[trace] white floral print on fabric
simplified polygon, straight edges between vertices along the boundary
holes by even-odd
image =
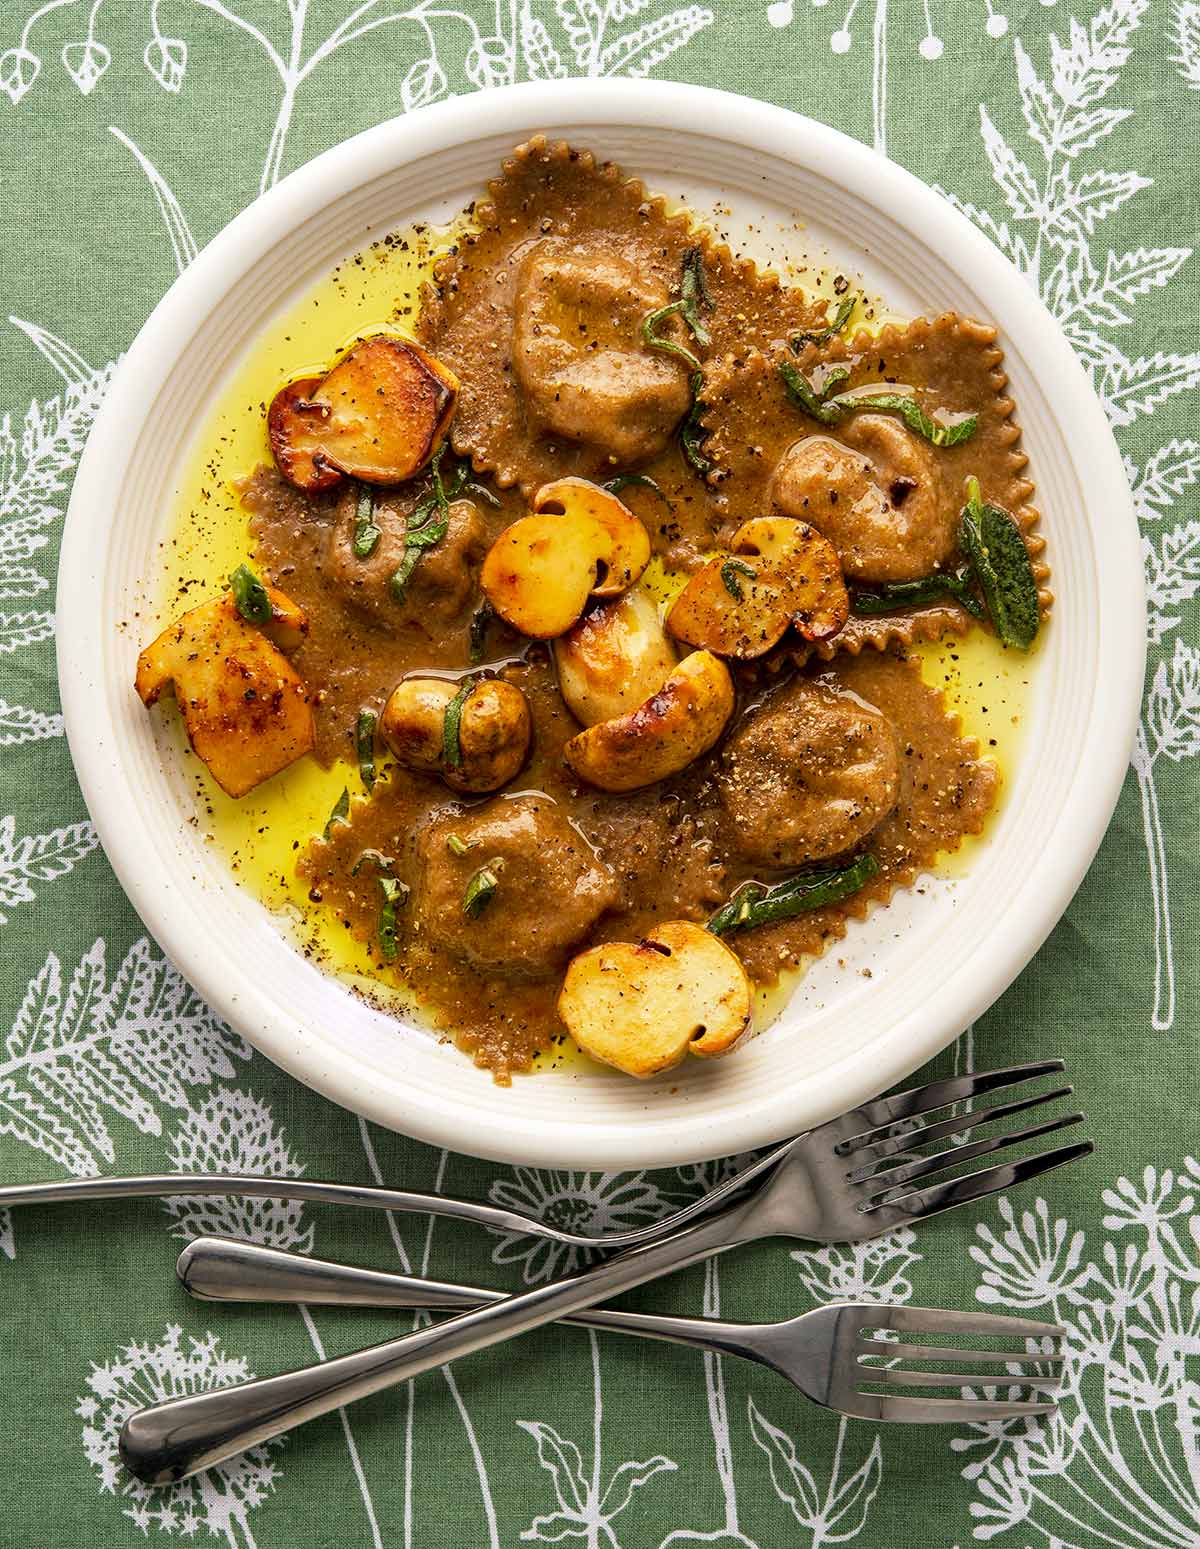
[[[1173,0],[1171,11],[1170,36],[1173,49],[1171,57],[1184,81],[1195,90],[1200,90],[1200,0]]]
[[[643,1174],[547,1172],[517,1166],[510,1179],[498,1179],[488,1191],[494,1204],[529,1215],[558,1228],[597,1237],[646,1225],[667,1212],[670,1203]],[[527,1285],[572,1272],[586,1260],[588,1251],[531,1236],[499,1234],[501,1240],[493,1253],[493,1262],[520,1264]]]
[[[1090,1242],[1088,1233],[1053,1215],[1043,1199],[1022,1210],[1001,1199],[1002,1234],[981,1223],[971,1255],[981,1271],[976,1297],[989,1305],[1043,1315],[1066,1327],[1067,1382],[1058,1412],[1044,1423],[1014,1422],[976,1426],[950,1442],[977,1494],[970,1508],[975,1539],[988,1540],[1010,1533],[1023,1546],[1032,1534],[1049,1543],[1137,1545],[1144,1549],[1174,1549],[1200,1541],[1200,1493],[1197,1489],[1200,1388],[1189,1366],[1200,1351],[1200,1233],[1195,1212],[1200,1163],[1188,1156],[1179,1172],[1147,1166],[1138,1182],[1122,1176],[1101,1193],[1103,1240]]]
[[[226,1354],[214,1334],[185,1339],[181,1328],[169,1325],[162,1340],[154,1345],[134,1343],[122,1348],[115,1358],[92,1367],[85,1392],[76,1403],[85,1454],[100,1483],[101,1493],[120,1497],[123,1512],[144,1535],[152,1529],[191,1540],[202,1530],[235,1549],[255,1549],[249,1514],[275,1490],[280,1471],[269,1455],[279,1440],[252,1448],[216,1468],[165,1488],[152,1489],[136,1481],[118,1462],[118,1437],[129,1415],[149,1404],[249,1380],[253,1375],[244,1360]]]
[[[115,1143],[105,1115],[111,1113],[129,1121],[143,1134],[158,1135],[162,1129],[160,1105],[185,1111],[189,1104],[188,1089],[234,1073],[233,1058],[248,1059],[250,1047],[220,1020],[145,939],[138,940],[109,976],[105,939],[99,938],[66,979],[58,956],[52,952],[30,983],[0,1057],[0,1131],[40,1151],[72,1175],[89,1177],[116,1159]]]
[[[361,0],[321,37],[316,39],[310,0],[290,0],[278,9],[279,26],[263,25],[222,0],[191,0],[192,6],[220,19],[243,40],[247,38],[276,81],[277,110],[259,185],[264,191],[279,178],[299,92],[322,65],[339,51],[384,27],[404,27],[410,36],[406,52],[412,60],[399,85],[402,110],[413,111],[451,94],[451,74],[477,90],[528,80],[563,78],[571,74],[645,77],[714,21],[713,11],[693,3],[648,15],[656,0],[521,0],[461,9],[427,0],[399,8],[389,0]],[[0,53],[0,88],[15,107],[34,87],[57,32],[51,14],[74,0],[49,0],[27,18],[16,43]],[[184,85],[189,57],[187,40],[161,31],[159,0],[152,0],[143,62],[152,79],[167,93],[178,94]],[[93,92],[111,62],[111,52],[95,33],[100,3],[93,4],[84,41],[67,41],[60,50],[63,67],[83,95]],[[176,6],[174,26],[186,27],[186,7]]]

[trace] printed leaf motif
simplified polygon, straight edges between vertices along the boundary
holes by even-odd
[[[1177,639],[1171,660],[1158,663],[1146,702],[1145,713],[1153,760],[1163,754],[1175,762],[1200,755],[1200,649]]]
[[[645,24],[605,47],[600,56],[601,72],[607,76],[622,73],[641,79],[714,20],[713,13],[698,6],[686,6],[666,16]]]
[[[1143,537],[1143,553],[1146,571],[1149,608],[1149,640],[1152,645],[1160,643],[1182,621],[1176,609],[1200,593],[1200,519],[1193,519],[1163,534],[1156,549],[1149,539]]]
[[[0,1214],[0,1253],[10,1260],[15,1259],[15,1244],[10,1211],[4,1209]]]
[[[1193,89],[1200,90],[1200,0],[1175,0],[1172,7],[1171,38],[1174,49],[1171,57],[1184,81]]]
[[[1057,170],[1051,179],[1047,193],[1047,222],[1049,230],[1056,231],[1068,240],[1092,235],[1097,224],[1115,211],[1137,192],[1151,185],[1152,181],[1133,172],[1111,173],[1099,170],[1085,174],[1076,181],[1065,164]]]
[[[1042,148],[1048,160],[1060,147],[1059,110],[1050,91],[1038,76],[1028,55],[1019,40],[1014,40],[1014,51],[1017,68],[1017,78],[1023,113],[1030,135]]]
[[[269,1456],[281,1439],[258,1445],[195,1477],[160,1488],[144,1486],[120,1465],[118,1445],[121,1430],[131,1414],[151,1403],[248,1381],[254,1376],[244,1359],[227,1355],[213,1333],[185,1340],[181,1327],[167,1326],[163,1340],[154,1345],[135,1343],[122,1347],[114,1359],[93,1366],[74,1412],[83,1423],[81,1437],[85,1455],[100,1485],[100,1492],[123,1500],[122,1512],[144,1536],[151,1528],[192,1541],[204,1529],[205,1538],[252,1549],[255,1542],[247,1518],[274,1492],[280,1472]]]
[[[413,61],[401,84],[401,97],[406,112],[410,112],[436,101],[446,93],[448,86],[447,78],[435,56]]]
[[[172,1171],[194,1173],[231,1173],[296,1178],[306,1171],[289,1150],[283,1131],[275,1124],[269,1107],[255,1096],[227,1086],[217,1086],[196,1109],[189,1111],[167,1144]],[[235,1197],[178,1196],[164,1200],[164,1208],[180,1223],[173,1235],[187,1239],[209,1234],[236,1238],[288,1251],[311,1252],[314,1226],[304,1226],[304,1203],[299,1201]]]
[[[1200,479],[1200,441],[1192,439],[1173,439],[1149,457],[1141,471],[1132,465],[1128,466],[1132,492],[1141,520],[1156,521],[1185,490]]]
[[[92,37],[82,42],[66,44],[61,55],[63,66],[82,95],[90,95],[111,64],[111,53],[107,47]]]
[[[1057,148],[1073,158],[1088,149],[1113,132],[1116,126],[1132,115],[1132,109],[1097,109],[1091,112],[1076,113],[1058,133]]]
[[[603,1488],[587,1475],[579,1448],[544,1422],[517,1421],[518,1425],[535,1439],[540,1465],[550,1473],[558,1510],[537,1517],[520,1536],[522,1541],[561,1542],[567,1539],[584,1539],[593,1544],[604,1542],[620,1549],[610,1523],[629,1506],[635,1492],[659,1473],[676,1471],[676,1462],[660,1454],[645,1461],[628,1461],[620,1464]],[[598,1367],[595,1367],[596,1401],[599,1405]],[[596,1479],[601,1475],[600,1462],[597,1458]],[[593,1362],[598,1359],[593,1340]]]
[[[555,0],[555,11],[567,35],[578,68],[590,72],[594,69],[598,43],[603,34],[607,19],[606,12],[596,0]]]
[[[1028,168],[1015,154],[994,125],[985,108],[981,104],[980,113],[982,133],[993,176],[1013,216],[1019,219],[1037,219],[1042,202],[1035,181]]]
[[[11,815],[0,819],[0,926],[8,920],[2,909],[33,901],[35,897],[34,883],[54,880],[64,875],[97,847],[98,840],[92,825],[87,822],[76,823],[44,834],[30,835],[17,839],[15,831],[15,820]]]
[[[499,36],[479,37],[470,47],[464,65],[464,73],[470,83],[481,90],[512,83],[515,62],[513,48],[507,40]]]
[[[676,1471],[677,1465],[664,1455],[659,1454],[645,1461],[629,1461],[620,1465],[611,1478],[600,1503],[601,1514],[608,1519],[628,1508],[635,1491],[643,1486],[658,1473]]]
[[[584,1473],[581,1453],[574,1443],[561,1437],[552,1427],[541,1422],[517,1421],[518,1426],[535,1439],[539,1464],[551,1474],[554,1492],[562,1513],[569,1516],[577,1516],[585,1512],[590,1485]],[[540,1536],[531,1532],[527,1536]]]
[[[15,107],[32,87],[40,72],[41,60],[25,47],[9,48],[0,55],[0,89],[6,93]]]
[[[143,61],[147,70],[162,88],[169,93],[176,94],[181,90],[186,71],[188,56],[188,46],[184,39],[156,34],[147,44],[143,54]]]
[[[815,1529],[820,1516],[820,1502],[816,1482],[812,1472],[799,1460],[793,1440],[765,1418],[750,1398],[748,1406],[751,1433],[755,1442],[767,1456],[771,1479],[778,1497],[788,1505],[800,1526]]]
[[[1118,426],[1128,426],[1139,416],[1150,413],[1169,397],[1200,384],[1200,352],[1188,355],[1159,352],[1152,356],[1107,365],[1095,385],[1111,421]]]
[[[567,69],[557,50],[543,21],[526,8],[521,17],[521,40],[522,54],[526,72],[531,80],[558,79],[566,76]]]
[[[197,256],[198,248],[178,200],[165,180],[150,160],[131,139],[115,126],[110,126],[109,132],[129,150],[146,176],[170,240],[177,270],[180,274]]]
[[[53,951],[30,983],[0,1057],[0,1132],[30,1145],[76,1176],[91,1176],[116,1157],[106,1111],[125,1119],[146,1135],[162,1133],[156,1104],[186,1107],[186,1088],[233,1074],[232,1057],[248,1058],[250,1049],[204,1005],[165,960],[153,954],[145,937],[134,945],[108,981],[105,941],[100,937],[65,982],[61,962]]]

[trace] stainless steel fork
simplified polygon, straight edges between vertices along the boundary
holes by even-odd
[[[161,1403],[129,1417],[119,1442],[124,1462],[141,1481],[160,1484],[182,1479],[309,1420],[457,1358],[602,1302],[632,1287],[737,1245],[774,1236],[820,1241],[861,1241],[1017,1184],[1090,1153],[1092,1143],[1085,1141],[933,1181],[940,1174],[1081,1121],[1078,1112],[956,1146],[953,1142],[987,1125],[1069,1094],[1069,1086],[934,1119],[939,1110],[1064,1069],[1061,1060],[937,1082],[863,1106],[799,1138],[743,1198],[665,1238],[650,1241],[573,1275],[359,1352],[268,1379]],[[951,1141],[932,1155],[919,1155],[923,1147]]]
[[[755,1360],[780,1374],[813,1400],[847,1415],[875,1420],[940,1422],[993,1420],[1048,1413],[1055,1403],[1007,1396],[1003,1399],[951,1396],[955,1389],[987,1387],[1055,1392],[1062,1384],[1061,1327],[1028,1319],[900,1306],[838,1303],[784,1321],[758,1324],[600,1309],[572,1314],[566,1321],[587,1327],[646,1337]],[[179,1256],[176,1272],[190,1295],[205,1301],[259,1302],[396,1309],[458,1309],[502,1302],[505,1292],[346,1265],[223,1238],[205,1237],[188,1244]],[[1052,1348],[1031,1352],[1023,1345],[978,1350],[880,1339],[879,1332],[934,1337],[1049,1340]],[[918,1397],[870,1391],[881,1386],[950,1390]],[[999,1365],[1000,1370],[960,1373],[950,1367]]]

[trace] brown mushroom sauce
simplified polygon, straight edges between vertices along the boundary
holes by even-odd
[[[525,493],[565,473],[602,479],[631,466],[656,479],[672,508],[642,486],[622,491],[668,569],[691,571],[747,517],[770,510],[769,482],[790,445],[818,432],[866,457],[895,434],[865,438],[854,417],[828,428],[809,421],[783,395],[773,362],[786,352],[804,368],[844,360],[859,381],[905,382],[935,410],[978,414],[981,428],[965,448],[914,452],[908,462],[934,478],[930,509],[958,511],[968,473],[1017,516],[1034,556],[1042,551],[992,329],[950,317],[789,353],[789,335],[821,324],[826,307],[734,257],[619,172],[567,147],[536,140],[513,155],[451,257],[442,261],[419,324],[422,340],[463,382],[452,442],[500,504],[464,492],[443,543],[423,556],[400,603],[386,589],[410,514],[430,488],[427,477],[376,496],[379,556],[356,562],[349,546],[353,495],[337,491],[307,497],[262,468],[243,485],[260,566],[309,614],[309,635],[293,659],[315,700],[318,759],[353,758],[354,721],[363,706],[378,710],[404,674],[468,671],[480,558],[497,532],[526,511]],[[506,788],[484,799],[455,794],[440,779],[396,766],[299,860],[311,897],[372,949],[380,978],[407,984],[439,1028],[503,1081],[561,1032],[554,1006],[569,956],[598,941],[635,940],[658,920],[706,920],[744,880],[777,881],[800,856],[844,859],[869,847],[880,873],[848,901],[725,938],[760,985],[815,954],[985,823],[999,778],[903,652],[903,642],[969,626],[958,606],[941,604],[877,619],[852,619],[840,636],[813,649],[794,637],[767,662],[734,669],[739,705],[717,747],[670,780],[620,796],[583,786],[563,763],[562,745],[580,729],[560,696],[550,648],[491,623],[483,663],[526,693],[534,722],[530,761]],[[690,394],[687,369],[666,354],[648,352],[613,294],[622,275],[638,275],[637,308],[677,295],[683,254],[699,245],[713,300],[704,391],[709,453],[720,469],[706,481],[685,464],[673,428]],[[403,886],[394,963],[385,962],[379,943],[381,863]],[[747,755],[778,806],[778,836],[741,781]],[[494,865],[499,886],[476,919],[461,903],[473,875]],[[604,282],[588,296],[588,264]],[[675,317],[664,331],[687,343]]]

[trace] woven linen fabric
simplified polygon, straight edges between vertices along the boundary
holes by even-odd
[[[933,1069],[941,1073],[1064,1054],[1100,1145],[1093,1158],[1030,1189],[864,1247],[800,1252],[774,1242],[644,1288],[633,1304],[761,1320],[841,1297],[1024,1311],[1068,1328],[1071,1386],[1052,1424],[919,1429],[840,1422],[758,1367],[576,1330],[551,1328],[364,1403],[168,1492],[137,1487],[117,1463],[116,1433],[133,1406],[352,1349],[412,1325],[414,1316],[206,1306],[188,1301],[171,1272],[182,1239],[207,1228],[336,1257],[517,1288],[574,1263],[562,1249],[451,1224],[266,1202],[171,1201],[0,1214],[0,1546],[6,1549],[214,1540],[241,1549],[499,1549],[530,1541],[626,1549],[819,1549],[832,1544],[942,1549],[992,1539],[1004,1549],[1177,1549],[1200,1544],[1200,1149],[1196,1134],[1200,739],[1200,275],[1195,145],[1200,135],[1200,5],[1194,0],[685,0],[417,0],[3,0],[0,31],[0,1176],[6,1181],[182,1167],[274,1170],[470,1193],[594,1231],[650,1220],[721,1175],[721,1163],[648,1176],[530,1171],[438,1152],[360,1122],[292,1082],[217,1021],[164,960],[109,873],[76,786],[59,713],[53,657],[53,582],[63,512],[78,457],[117,360],[176,273],[260,189],[351,133],[457,92],[565,74],[666,76],[738,90],[816,116],[876,146],[946,193],[1028,276],[1075,344],[1117,433],[1143,525],[1151,646],[1143,719],[1118,812],[1098,858],[1061,924],[1014,987]]]

